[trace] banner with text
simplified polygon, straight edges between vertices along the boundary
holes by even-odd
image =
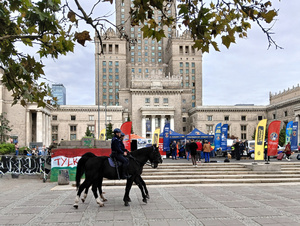
[[[222,150],[227,150],[227,144],[228,128],[228,124],[223,124],[223,126],[221,128],[221,146]]]
[[[163,151],[168,152],[170,151],[170,124],[171,123],[167,122],[164,127],[163,138]]]
[[[256,129],[255,142],[255,160],[264,160],[264,143],[265,139],[266,127],[267,119],[262,119],[258,124]]]
[[[289,142],[291,142],[291,138],[293,127],[293,121],[292,121],[288,122],[288,123],[286,127],[286,136],[285,145]]]
[[[215,128],[215,137],[214,139],[215,151],[221,147],[221,133],[222,135],[221,129],[222,125],[221,127],[221,123],[218,123]]]
[[[278,143],[279,140],[280,126],[281,121],[275,121],[271,122],[268,128],[268,156],[273,156],[277,155]]]
[[[156,144],[157,148],[159,146],[159,142],[160,128],[157,128],[154,132],[152,139],[152,143],[153,145]]]
[[[291,150],[298,150],[298,122],[293,122],[292,132],[291,139]]]

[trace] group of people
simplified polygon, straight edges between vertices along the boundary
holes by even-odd
[[[210,144],[206,139],[203,144],[200,140],[195,140],[191,139],[186,142],[186,144],[182,143],[181,145],[179,141],[176,142],[175,140],[171,143],[170,148],[170,154],[172,155],[172,159],[175,160],[177,159],[177,154],[179,150],[179,156],[181,155],[182,157],[182,152],[185,152],[185,155],[187,159],[191,158],[192,159],[192,163],[194,167],[197,167],[197,163],[201,163],[201,152],[205,153],[204,154],[205,162],[206,163],[210,162],[210,158],[211,146]]]
[[[21,154],[29,156],[45,156],[50,154],[49,151],[50,150],[46,148],[44,144],[42,147],[37,146],[31,149],[31,150],[26,147],[24,147],[23,153],[20,153],[19,151],[19,147],[18,143],[15,143],[15,155],[17,156]]]
[[[232,145],[231,150],[231,157],[237,159],[235,160],[240,160],[242,155],[243,155],[243,152],[246,151],[248,152],[248,145],[247,141],[242,141],[237,139],[235,143]]]

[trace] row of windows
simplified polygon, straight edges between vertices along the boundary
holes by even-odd
[[[108,91],[109,93],[113,93],[113,88],[109,88]],[[102,93],[104,93],[108,92],[107,91],[106,87],[105,89],[104,87],[102,91],[104,92]],[[118,93],[119,89],[118,90],[116,87],[115,92]]]
[[[109,87],[110,86],[113,86],[113,82],[108,82]],[[104,88],[106,85],[107,87],[107,83],[105,80],[103,83]],[[115,84],[115,86],[119,87],[117,86],[119,86],[119,82],[116,81]]]
[[[112,45],[114,44],[103,44],[103,52],[106,53],[112,54],[114,52],[116,54],[120,53],[119,52],[119,46],[118,44]]]
[[[140,46],[139,44],[137,47],[138,50],[141,50],[142,48],[141,44]],[[158,45],[157,50],[161,51],[159,50],[162,50],[162,48],[163,47],[159,46]],[[135,50],[135,46],[131,46],[131,50]],[[144,46],[144,49],[147,50],[149,49],[148,46]],[[151,46],[151,50],[155,50],[155,46]]]
[[[111,61],[109,61],[108,64],[108,66],[113,66],[113,62]],[[105,66],[107,65],[106,61],[102,61],[102,65]],[[119,61],[115,61],[115,66],[119,66]]]
[[[155,56],[155,53],[157,52],[151,52],[151,56]],[[163,55],[161,54],[163,53],[159,52],[157,54],[159,57]],[[144,52],[144,56],[148,56],[148,52]],[[131,56],[134,56],[135,54],[135,52],[131,52]],[[142,54],[139,50],[138,55],[139,56],[143,55]]]
[[[191,73],[194,74],[195,74],[195,69],[191,69]],[[185,72],[187,74],[189,74],[189,69],[186,69]],[[183,74],[183,69],[180,69],[180,74]]]
[[[113,100],[113,98],[114,100],[113,95],[109,95],[108,98],[109,96],[109,100]],[[107,99],[107,95],[105,93],[103,96],[104,101],[105,100]],[[117,101],[119,98],[119,97],[120,96],[116,95],[114,96]]]
[[[208,115],[207,117],[207,121],[212,121],[213,120],[213,116],[212,115]],[[230,117],[227,115],[228,116],[224,116],[224,121],[230,121]],[[241,121],[246,121],[247,119],[247,117],[243,115],[241,117]],[[258,116],[257,120],[259,120],[259,121],[263,119],[263,116]]]
[[[108,105],[107,104],[107,102],[103,102],[103,105],[105,106],[114,106],[112,105],[119,106],[119,102],[115,102],[115,105],[113,101],[112,103],[111,100],[108,104]]]
[[[110,75],[108,76],[109,80],[113,80],[113,75]],[[115,80],[119,80],[119,75],[115,75]],[[107,79],[107,75],[103,75],[103,79]]]
[[[190,63],[189,65],[189,62],[186,62],[185,65],[185,67],[189,67]],[[195,63],[193,61],[191,64],[191,67],[195,67]],[[182,66],[183,68],[183,64],[185,63],[181,62],[179,63],[181,68]]]
[[[179,46],[179,53],[182,54],[184,53],[189,54],[190,52],[190,46]],[[194,46],[193,48],[191,45],[191,53],[193,53],[194,55],[195,51]]]
[[[155,59],[156,58],[151,58],[151,62],[154,63],[156,62]],[[139,57],[137,61],[138,62],[142,62],[142,59]],[[162,59],[160,58],[158,58],[157,61],[158,62],[162,62]],[[135,60],[134,58],[131,58],[131,61],[132,63],[136,61]],[[144,60],[145,62],[149,62],[148,58],[145,58]]]
[[[70,120],[75,121],[76,119],[76,115],[71,115],[70,118]],[[88,116],[89,120],[89,121],[93,121],[94,119],[94,115],[90,115]],[[52,119],[53,121],[57,121],[58,117],[57,119],[57,115],[52,115]]]
[[[154,98],[154,102],[155,104],[159,104],[160,100],[160,98]],[[145,98],[145,103],[148,104],[150,103],[150,98]],[[168,98],[163,98],[163,103],[166,104],[168,103]]]
[[[111,73],[113,73],[113,68],[109,68],[108,72]],[[106,70],[108,69],[104,68],[102,69],[103,73],[106,73],[108,71]],[[119,73],[119,68],[115,68],[115,73]]]

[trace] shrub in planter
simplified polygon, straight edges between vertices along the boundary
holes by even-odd
[[[4,155],[12,153],[15,153],[15,144],[6,143],[2,143],[1,145],[0,143],[0,155]]]

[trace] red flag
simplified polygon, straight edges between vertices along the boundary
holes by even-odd
[[[129,151],[131,150],[130,135],[131,133],[132,121],[128,121],[124,123],[123,123],[120,129],[121,129],[121,130],[125,135],[123,142],[125,146],[125,148]]]
[[[279,139],[280,125],[281,121],[275,121],[271,122],[268,128],[268,156],[273,156],[277,155],[278,143]]]

